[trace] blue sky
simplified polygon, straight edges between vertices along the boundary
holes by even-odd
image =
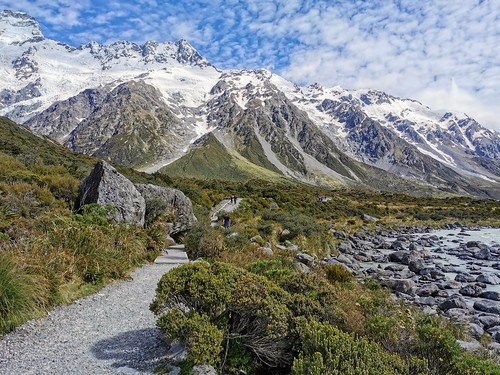
[[[376,88],[398,96],[414,98],[437,110],[447,109],[466,113],[490,127],[500,129],[500,0],[368,0],[176,0],[119,0],[0,0],[0,9],[24,11],[38,19],[45,36],[76,46],[92,41],[108,43],[118,40],[129,40],[141,43],[148,40],[165,41],[187,40],[212,63],[221,68],[267,68],[299,84],[320,83],[325,86],[339,85],[346,88]]]

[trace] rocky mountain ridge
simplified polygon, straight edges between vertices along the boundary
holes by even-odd
[[[222,71],[210,64],[184,40],[173,43],[148,42],[143,45],[125,41],[104,45],[93,42],[77,48],[44,38],[37,21],[25,14],[6,11],[0,13],[0,67],[7,73],[0,85],[0,114],[25,124],[37,133],[50,136],[69,148],[144,170],[154,171],[180,158],[188,158],[193,147],[205,147],[197,139],[212,131],[229,153],[261,167],[299,180],[322,185],[345,184],[411,192],[415,186],[455,193],[500,198],[500,134],[483,127],[471,118],[450,113],[439,115],[415,100],[401,99],[376,90],[347,90],[339,87],[325,88],[317,84],[305,87],[300,87],[266,70],[238,70]]]

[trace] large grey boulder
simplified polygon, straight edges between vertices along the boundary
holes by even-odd
[[[192,228],[193,225],[197,220],[193,212],[192,202],[179,190],[171,188],[167,188],[150,184],[136,184],[135,186],[146,202],[147,210],[149,212],[156,211],[157,209],[167,214],[173,214],[175,217],[174,222],[169,234],[172,235],[185,232]]]
[[[122,175],[113,167],[104,161],[99,161],[89,175],[85,178],[80,185],[78,198],[74,206],[78,211],[83,205],[88,204],[96,203],[102,206],[111,206],[112,208],[108,218],[116,222],[125,222],[129,224],[143,226],[146,205],[144,199],[137,190],[132,182]]]
[[[481,300],[474,302],[474,306],[473,304],[474,309],[480,311],[493,314],[500,315],[500,305],[499,303],[487,300]]]
[[[308,254],[304,253],[299,253],[295,255],[295,259],[299,262],[309,266],[313,265],[314,261],[314,257]]]
[[[418,288],[415,292],[418,296],[423,297],[427,297],[436,295],[439,291],[439,287],[435,284],[434,283],[430,283],[430,284],[423,285],[422,287]]]

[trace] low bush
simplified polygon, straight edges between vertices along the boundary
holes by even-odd
[[[450,327],[441,320],[430,317],[424,317],[417,328],[418,337],[418,341],[416,349],[416,354],[427,360],[430,366],[429,374],[443,375],[450,374],[479,375],[496,375],[500,374],[500,367],[489,361],[480,359],[462,349],[456,340],[451,327]]]
[[[222,353],[241,353],[242,348],[260,366],[271,368],[289,366],[293,358],[292,315],[287,306],[291,303],[291,296],[276,285],[265,278],[226,264],[216,262],[212,264],[205,262],[184,265],[171,271],[163,276],[158,285],[156,297],[151,306],[152,311],[159,316],[157,326],[170,337],[189,344],[189,331],[176,328],[178,322],[191,321],[197,315],[208,317],[205,323],[208,331],[214,326],[224,333],[223,343],[224,351],[216,358],[210,359],[210,363],[221,363],[222,373],[229,373],[229,368],[224,367],[226,362],[222,357]],[[194,364],[207,362],[204,351],[201,355],[192,354],[191,358]],[[219,337],[215,329],[212,329],[211,340],[216,341]],[[237,358],[232,358],[228,363],[235,364]],[[175,332],[174,336],[169,332]]]
[[[329,281],[334,283],[339,282],[343,283],[350,282],[354,280],[354,275],[343,266],[340,264],[332,264],[328,265],[323,266],[326,276]]]
[[[405,360],[398,355],[386,353],[377,343],[341,331],[337,328],[329,324],[320,323],[315,321],[303,322],[299,327],[299,332],[302,345],[301,350],[292,367],[292,375],[346,375],[383,374],[387,375],[422,374],[428,374],[428,369],[425,361],[412,357]]]
[[[216,228],[211,227],[209,224],[202,222],[196,222],[191,229],[183,239],[186,251],[190,259],[207,258],[215,257],[222,251],[224,244],[224,235]]]

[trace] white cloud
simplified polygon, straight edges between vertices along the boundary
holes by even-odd
[[[319,28],[308,31],[301,29],[302,35],[298,38],[301,44],[290,52],[290,64],[281,71],[287,78],[304,83],[319,82],[326,85],[339,85],[350,88],[377,88],[396,95],[420,99],[431,106],[464,112],[480,121],[485,125],[500,130],[500,121],[496,115],[499,109],[496,100],[500,94],[500,9],[495,8],[492,1],[479,2],[470,0],[458,2],[439,2],[431,1],[409,2],[402,1],[402,6],[398,7],[391,1],[385,1],[373,6],[376,2],[371,2],[365,7],[358,8],[359,3],[345,3],[340,13],[335,4],[321,11]],[[288,26],[294,26],[293,20],[301,18],[303,22],[313,22],[313,15],[308,21],[302,16],[292,16]],[[269,34],[280,32],[281,28],[277,26],[274,30],[265,29]],[[449,84],[455,76],[458,84],[452,89]],[[405,3],[411,4],[411,8],[405,7]]]
[[[476,119],[480,123],[490,127],[499,130],[498,126],[498,115],[500,112],[500,104],[493,102],[488,102],[480,99],[475,95],[459,87],[453,78],[447,87],[429,87],[415,94],[415,98],[437,111],[442,113],[450,111],[459,114],[465,114]]]
[[[248,68],[267,67],[295,82],[303,84],[318,82],[325,86],[339,85],[348,88],[371,88],[383,90],[394,95],[418,99],[431,106],[465,113],[500,131],[497,100],[500,95],[500,8],[497,0],[463,0],[459,1],[411,0],[306,0],[163,0],[118,0],[102,1],[94,0],[0,0],[0,8],[26,11],[38,19],[47,36],[77,45],[89,42],[89,37],[101,43],[126,39],[142,43],[148,40],[167,41],[186,39],[213,63],[222,68]],[[454,78],[458,87],[452,90],[450,83]]]

